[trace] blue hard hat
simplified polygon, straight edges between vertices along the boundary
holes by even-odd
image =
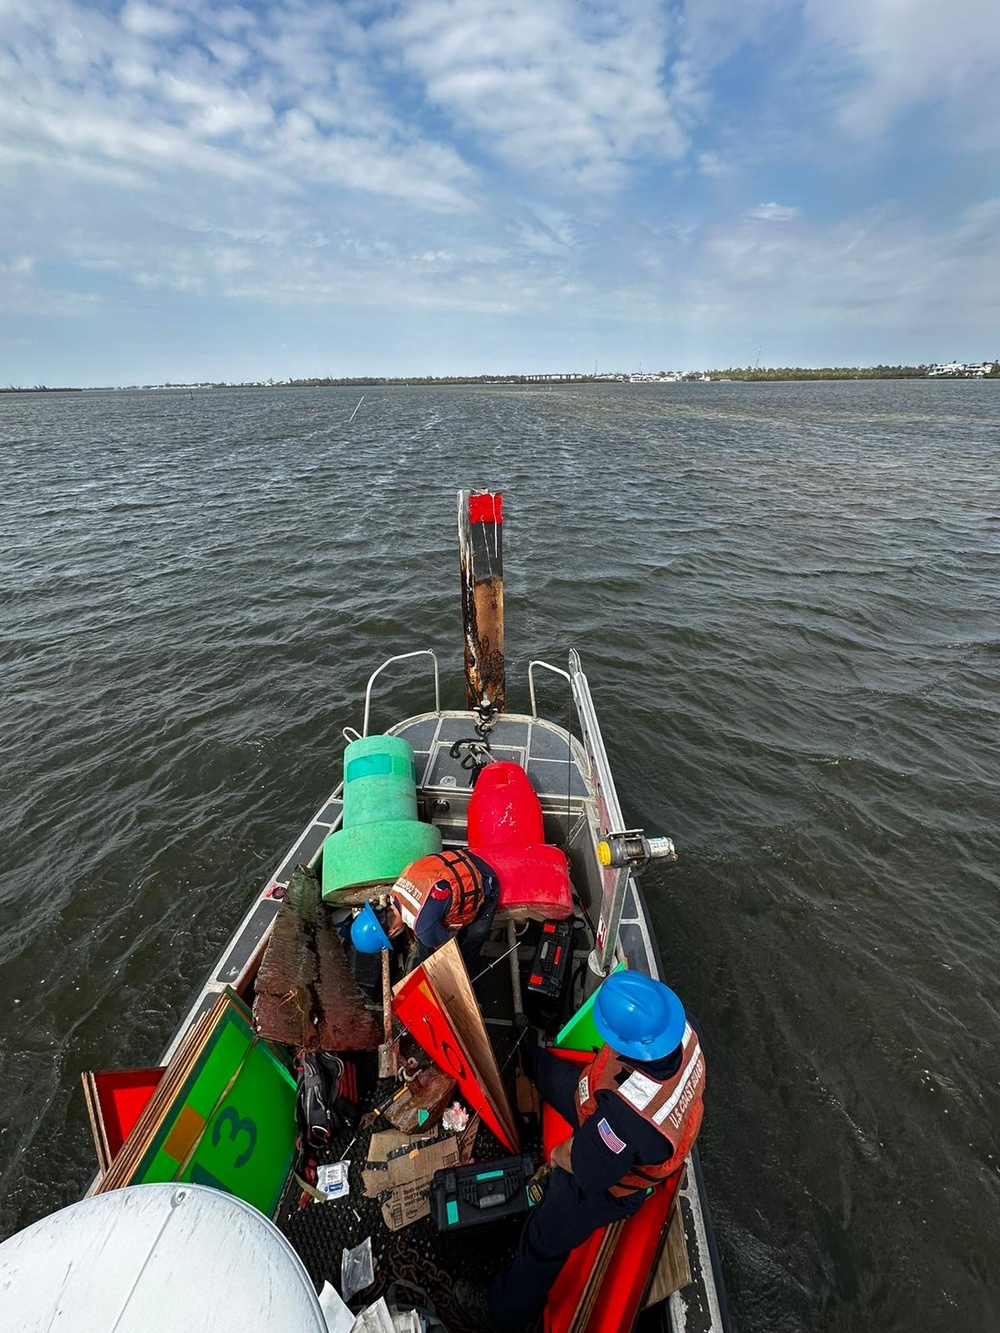
[[[596,994],[593,1010],[595,1024],[602,1038],[613,1050],[629,1059],[641,1061],[656,1061],[674,1051],[682,1042],[686,1021],[683,1005],[677,995],[663,983],[638,972],[620,971],[613,974],[604,981]]]
[[[373,954],[393,947],[369,902],[364,904],[363,910],[355,917],[351,927],[351,940],[357,952]]]

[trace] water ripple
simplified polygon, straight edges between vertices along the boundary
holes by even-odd
[[[680,865],[644,878],[668,973],[705,1028],[710,1074],[702,1154],[736,1320],[742,1330],[993,1330],[999,1321],[1000,987],[998,979],[1000,638],[1000,508],[996,384],[861,383],[370,390],[353,424],[357,394],[344,390],[12,396],[0,400],[0,587],[4,741],[0,770],[7,853],[0,879],[0,1225],[5,1234],[79,1194],[93,1168],[78,1071],[144,1064],[158,1054],[201,977],[271,866],[339,776],[343,724],[359,724],[364,680],[386,655],[422,646],[441,649],[446,703],[462,701],[454,490],[468,484],[505,490],[510,702],[526,705],[526,660],[582,651],[629,819],[678,838]],[[430,701],[427,674],[412,668],[377,693],[375,725]],[[541,694],[559,718],[568,707],[558,682],[544,681]]]

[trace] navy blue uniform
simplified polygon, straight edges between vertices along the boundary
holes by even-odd
[[[671,1156],[668,1141],[615,1093],[603,1089],[597,1096],[597,1109],[574,1134],[571,1157],[572,1174],[556,1167],[550,1174],[544,1201],[529,1214],[512,1263],[494,1278],[486,1293],[487,1307],[497,1329],[518,1330],[533,1320],[543,1308],[550,1289],[571,1251],[598,1228],[633,1215],[646,1199],[643,1190],[619,1199],[608,1192],[633,1166],[660,1164]],[[559,1060],[544,1050],[536,1050],[531,1075],[542,1098],[573,1126],[577,1124],[577,1090],[582,1067]],[[660,1080],[670,1078],[681,1065],[680,1049],[661,1060],[641,1065],[643,1071]]]

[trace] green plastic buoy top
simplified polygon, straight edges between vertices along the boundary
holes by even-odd
[[[407,740],[394,736],[381,735],[365,737],[349,743],[344,752],[343,826],[325,839],[322,855],[322,890],[325,898],[339,889],[395,880],[411,861],[441,851],[441,836],[438,828],[417,819],[416,772],[413,748]]]

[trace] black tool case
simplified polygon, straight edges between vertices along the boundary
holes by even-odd
[[[449,1234],[484,1228],[525,1213],[531,1205],[526,1188],[535,1170],[535,1160],[530,1154],[524,1154],[437,1171],[432,1181],[430,1195],[431,1213],[439,1232]]]

